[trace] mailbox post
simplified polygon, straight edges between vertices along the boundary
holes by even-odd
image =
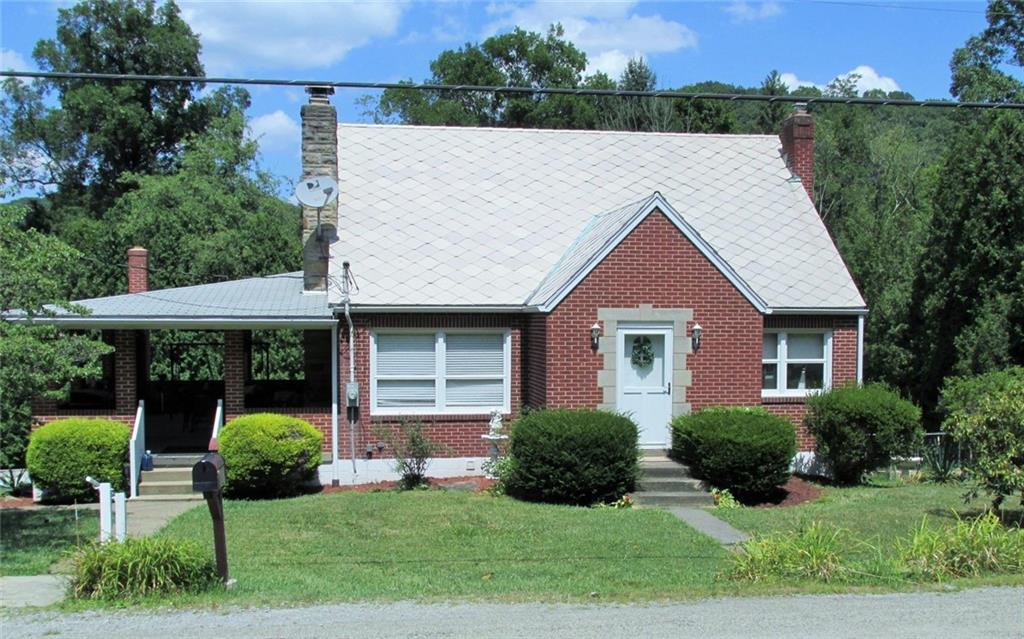
[[[208,453],[198,462],[194,466],[192,472],[193,492],[202,492],[210,510],[213,525],[215,554],[218,573],[226,586],[229,582],[229,577],[222,496],[222,492],[225,481],[224,459],[217,453]]]

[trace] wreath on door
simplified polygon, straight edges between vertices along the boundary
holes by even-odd
[[[631,360],[632,364],[638,368],[643,369],[651,366],[654,360],[654,351],[652,341],[646,336],[638,336],[633,339],[632,347]]]

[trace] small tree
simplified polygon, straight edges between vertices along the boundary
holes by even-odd
[[[1024,368],[1016,367],[1011,369],[970,377],[949,378],[943,389],[942,406],[948,412],[943,426],[952,436],[970,449],[972,454],[965,464],[965,473],[977,483],[967,497],[973,498],[981,489],[993,495],[992,510],[998,509],[1008,495],[1020,492],[1024,503]]]
[[[395,461],[395,471],[401,475],[400,487],[406,491],[427,484],[426,472],[432,457],[447,451],[447,447],[434,441],[426,434],[424,425],[420,422],[408,422],[404,421],[399,424],[397,430],[380,427],[375,432],[393,450]]]

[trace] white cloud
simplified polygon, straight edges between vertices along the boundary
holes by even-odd
[[[377,38],[390,36],[396,31],[405,6],[399,2],[359,3],[309,2],[305,3],[273,2],[206,2],[186,0],[180,3],[183,17],[199,35],[203,48],[203,61],[209,75],[251,68],[282,68],[305,69],[329,66],[343,59],[348,52]]]
[[[868,90],[880,89],[887,92],[898,91],[902,89],[894,78],[879,74],[873,67],[866,65],[859,65],[849,71],[837,75],[832,79],[844,78],[854,74],[859,76],[856,85],[859,96]],[[780,74],[782,80],[790,91],[802,86],[812,86],[824,91],[829,83],[818,83],[798,78],[795,73],[788,72]]]
[[[301,129],[299,123],[282,110],[277,110],[271,113],[255,117],[250,120],[248,125],[250,137],[258,141],[263,152],[281,151],[298,153],[301,135]]]
[[[734,21],[739,22],[757,21],[762,20],[776,16],[783,12],[781,5],[777,2],[769,0],[764,2],[748,2],[744,0],[738,0],[727,5],[724,10],[732,16]]]
[[[0,69],[5,70],[31,70],[35,69],[35,65],[16,51],[5,48],[0,48]]]
[[[589,58],[588,73],[599,70],[617,78],[629,57],[646,57],[652,54],[672,52],[698,46],[697,34],[683,23],[663,18],[659,14],[641,15],[634,11],[636,2],[562,2],[554,3],[538,1],[528,5],[492,4],[486,10],[494,19],[485,27],[484,36],[490,36],[502,30],[518,26],[526,30],[545,33],[551,24],[559,23],[563,26],[566,38],[585,52]]]

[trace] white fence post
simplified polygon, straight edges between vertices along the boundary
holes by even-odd
[[[113,495],[114,503],[114,519],[115,539],[119,542],[124,542],[126,538],[126,496],[124,492],[118,492]]]
[[[111,503],[112,493],[111,484],[103,481],[99,486],[100,532],[100,543],[106,543],[111,539],[112,533],[112,520]]]

